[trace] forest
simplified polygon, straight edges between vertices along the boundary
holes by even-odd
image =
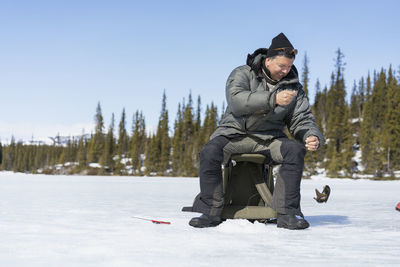
[[[177,106],[179,107],[172,126],[169,122],[170,115],[167,108],[167,97],[164,90],[161,100],[161,110],[156,131],[152,133],[147,132],[144,114],[138,109],[132,116],[131,129],[128,128],[128,119],[124,108],[117,126],[113,112],[110,125],[105,126],[100,102],[98,104],[94,115],[95,129],[91,134],[68,138],[66,143],[55,137],[54,144],[29,144],[17,141],[13,138],[9,144],[0,144],[0,170],[29,173],[62,174],[161,176],[197,177],[199,169],[199,152],[217,126],[223,115],[224,107],[219,111],[215,103],[207,104],[204,113],[200,95],[194,101],[191,93]],[[315,95],[312,104],[312,110],[317,123],[326,140],[326,144],[316,152],[307,152],[304,176],[316,174],[318,170],[325,170],[329,177],[357,177],[361,175],[368,175],[376,179],[394,178],[400,167],[400,89],[398,72],[394,71],[390,65],[387,69],[382,68],[366,74],[353,84],[350,95],[346,96],[345,80],[345,65],[343,52],[339,48],[335,54],[335,64],[330,79],[330,84],[322,88],[318,80],[314,86]],[[308,58],[305,54],[300,75],[300,80],[306,93],[310,92]]]

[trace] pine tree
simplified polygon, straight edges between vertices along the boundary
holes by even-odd
[[[169,168],[170,157],[171,143],[169,135],[169,120],[168,111],[166,105],[166,95],[164,90],[162,101],[162,105],[159,122],[157,134],[157,147],[159,147],[157,153],[159,153],[157,159],[159,159],[158,172],[162,175],[166,175]]]
[[[362,120],[360,130],[360,137],[359,137],[362,156],[362,162],[364,166],[364,171],[368,173],[372,171],[372,167],[370,165],[368,160],[369,156],[373,149],[373,145],[371,141],[373,138],[373,132],[372,125],[373,115],[372,106],[373,104],[371,100],[372,89],[370,73],[369,72],[366,80],[365,95],[362,111]]]
[[[199,155],[201,149],[203,145],[202,142],[202,135],[201,114],[201,99],[200,94],[197,99],[197,106],[196,110],[194,126],[193,141],[194,144],[192,153],[193,157],[193,174],[197,174],[199,171],[200,164]]]
[[[128,148],[128,137],[126,129],[126,116],[125,109],[124,107],[121,115],[121,119],[119,125],[118,147],[118,154],[121,155],[126,155]]]
[[[7,153],[5,154],[4,161],[3,165],[5,170],[13,170],[16,159],[16,145],[14,136],[11,137],[10,145],[8,146],[6,151]]]
[[[78,149],[77,159],[78,165],[80,169],[85,168],[86,168],[87,164],[87,142],[83,134],[82,134],[79,140]]]
[[[136,111],[136,112],[133,118],[132,125],[132,135],[130,148],[131,148],[130,154],[133,170],[137,174],[141,173],[140,172],[141,167],[140,165],[140,161],[139,144],[140,146],[139,133],[140,130],[139,125],[140,121],[139,120],[139,111]]]
[[[70,137],[67,144],[67,147],[65,148],[66,152],[66,161],[69,163],[71,163],[75,161],[76,151],[77,150],[75,138],[74,137]]]
[[[24,171],[24,167],[25,161],[24,163],[23,153],[22,149],[23,149],[22,141],[19,141],[16,145],[16,150],[15,148],[16,154],[16,160],[13,165],[13,171],[16,172],[22,172]]]
[[[318,81],[317,79],[316,86],[316,92],[314,104],[312,107],[312,112],[314,116],[316,123],[320,130],[323,134],[326,132],[327,122],[327,89],[325,86],[323,91],[321,92],[319,79]]]
[[[100,102],[99,101],[96,109],[95,120],[95,132],[91,139],[89,143],[89,149],[87,158],[88,162],[99,162],[99,160],[103,152],[104,148],[105,139],[104,132],[104,122],[102,114]]]
[[[345,110],[347,106],[345,99],[346,91],[345,92],[344,71],[344,67],[345,63],[343,61],[344,56],[339,48],[336,52],[337,53],[335,68],[336,66],[336,73],[331,75],[331,86],[328,92],[327,103],[327,128],[326,132],[327,138],[327,154],[326,154],[328,162],[328,174],[332,176],[336,176],[340,170],[341,166],[339,159],[342,152],[342,147],[344,135],[344,130]]]
[[[365,171],[368,173],[373,173],[378,176],[381,176],[383,171],[383,164],[386,159],[383,145],[384,135],[382,130],[384,126],[387,108],[387,88],[385,71],[382,69],[378,77],[379,78],[374,78],[375,82],[373,86],[371,94],[367,98],[363,112],[363,120],[361,126],[361,135],[360,139],[362,155],[362,161],[365,167]],[[368,84],[369,78],[367,80],[367,92],[368,90],[369,82]],[[373,76],[377,77],[377,75]]]
[[[201,98],[199,94],[197,101],[196,117],[195,122],[194,132],[199,133],[201,128]]]
[[[309,74],[309,69],[308,65],[309,61],[307,55],[307,53],[305,53],[303,62],[302,77],[302,81],[303,89],[306,95],[307,96],[308,96],[308,92]]]
[[[157,137],[154,133],[147,139],[146,152],[145,165],[146,169],[145,174],[148,175],[155,175],[159,169],[159,161],[157,160],[159,156],[159,150],[157,141]]]
[[[119,125],[119,132],[117,146],[117,160],[115,166],[115,173],[119,175],[124,174],[125,172],[125,167],[123,163],[124,158],[126,158],[128,150],[128,144],[129,140],[126,129],[126,116],[125,109],[124,107],[121,115],[121,119]]]
[[[385,162],[387,172],[393,175],[393,170],[400,168],[400,126],[399,122],[400,118],[400,87],[397,80],[394,76],[390,66],[389,70],[387,82],[388,86],[387,93],[387,111],[385,112],[384,135],[384,144],[386,157]]]
[[[206,109],[206,113],[202,130],[201,139],[201,146],[203,146],[208,142],[210,137],[212,133],[216,130],[218,122],[218,112],[217,108],[214,104],[213,101],[210,106],[207,105]]]
[[[141,171],[142,167],[144,166],[142,160],[142,155],[144,155],[145,151],[146,138],[145,127],[145,123],[144,118],[142,112],[136,111],[135,115],[133,119],[133,124],[131,144],[131,153],[132,165],[137,174],[142,174]]]
[[[111,174],[114,170],[114,167],[115,163],[113,159],[116,144],[115,143],[114,132],[115,122],[114,113],[112,113],[111,121],[105,140],[105,144],[102,156],[101,155],[100,163],[102,167],[102,174],[106,173],[106,171],[110,172]]]
[[[367,99],[367,95],[365,82],[364,81],[364,77],[361,77],[361,78],[359,82],[358,90],[360,99],[359,108],[359,118],[362,118],[362,116],[364,105]]]
[[[46,151],[46,146],[44,145],[39,145],[36,150],[36,152],[33,161],[33,165],[35,170],[37,170],[44,167]]]
[[[188,102],[183,111],[183,142],[184,146],[183,171],[182,176],[194,176],[196,175],[193,162],[194,164],[195,157],[193,154],[194,140],[193,136],[194,130],[194,122],[192,96],[190,92]]]
[[[314,104],[311,108],[317,125],[323,135],[326,130],[326,108],[327,88],[325,87],[323,92],[321,92],[320,83],[318,79],[315,86],[316,95],[315,96]],[[316,168],[318,164],[322,164],[325,157],[325,146],[321,146],[317,151],[311,152],[307,151],[305,159],[305,170],[304,175],[313,175],[317,173]]]
[[[60,156],[58,159],[58,163],[60,164],[64,164],[68,162],[73,162],[74,160],[74,144],[73,144],[74,142],[71,136],[67,141],[66,147],[62,147]]]
[[[352,92],[350,100],[350,118],[360,118],[360,112],[361,100],[361,96],[358,91],[357,88],[356,81],[354,81]]]
[[[344,170],[346,176],[352,177],[352,176],[355,171],[355,163],[353,160],[354,155],[353,148],[354,144],[355,144],[353,124],[350,117],[351,116],[349,108],[346,107],[345,112],[345,114],[343,120],[343,135],[341,159],[341,169]]]
[[[183,161],[184,144],[183,135],[183,117],[181,103],[178,104],[178,105],[176,118],[174,124],[174,135],[172,141],[172,173],[176,176],[181,175],[182,171]]]
[[[146,161],[145,161],[147,173],[157,172],[160,175],[166,175],[169,168],[170,162],[170,156],[171,142],[169,136],[169,121],[168,112],[166,106],[166,95],[164,90],[162,101],[162,105],[158,124],[157,131],[155,135],[151,137],[146,155]]]
[[[96,158],[96,139],[94,137],[93,133],[91,133],[88,144],[87,157],[86,155],[87,161],[87,163],[93,163],[97,161]]]

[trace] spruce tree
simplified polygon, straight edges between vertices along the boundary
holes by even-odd
[[[93,163],[97,162],[97,160],[96,155],[97,157],[96,150],[96,139],[94,137],[93,133],[91,133],[90,136],[88,143],[87,156],[86,156],[88,164],[89,163]]]
[[[393,175],[393,171],[400,168],[400,126],[399,122],[400,118],[400,87],[397,80],[394,76],[390,66],[389,70],[387,82],[388,86],[387,93],[387,109],[385,113],[384,134],[384,144],[386,157],[385,162],[387,172]]]
[[[321,93],[320,83],[318,79],[315,86],[316,95],[315,96],[314,105],[311,106],[314,117],[317,125],[323,135],[326,130],[326,108],[327,88],[325,87]],[[321,146],[317,151],[311,152],[307,151],[305,161],[306,165],[305,166],[305,174],[313,175],[317,173],[316,168],[323,163],[323,159],[325,158],[325,146]],[[319,167],[324,167],[323,165]]]
[[[11,139],[10,144],[7,148],[4,159],[4,161],[3,165],[5,170],[13,170],[16,159],[16,145],[14,136],[12,136]]]
[[[369,97],[364,106],[362,118],[360,138],[360,144],[362,155],[362,162],[364,166],[365,173],[371,173],[373,168],[369,160],[371,158],[369,154],[373,153],[374,145],[372,141],[374,134],[374,129],[372,128],[373,122],[373,114],[372,107],[373,103]]]
[[[140,161],[139,142],[140,142],[139,138],[140,134],[139,135],[140,130],[139,125],[140,121],[139,120],[139,111],[136,111],[136,112],[133,118],[132,127],[132,133],[131,146],[130,144],[131,149],[130,153],[133,169],[138,174],[140,173],[140,169],[141,167],[139,163]]]
[[[105,144],[102,156],[101,155],[100,163],[102,167],[102,174],[104,174],[107,172],[113,173],[114,169],[114,165],[115,165],[113,157],[114,155],[116,143],[115,145],[114,131],[115,123],[114,113],[112,113],[111,121],[105,140]]]
[[[136,111],[135,115],[133,119],[132,137],[131,142],[131,156],[133,169],[136,171],[136,174],[142,174],[142,167],[144,167],[144,165],[142,161],[142,157],[145,153],[146,144],[146,140],[145,121],[142,112]]]
[[[33,161],[33,165],[35,170],[37,170],[43,167],[44,167],[45,158],[45,154],[46,146],[44,145],[38,145],[37,149],[36,147],[36,152]]]
[[[316,93],[315,97],[314,104],[312,107],[312,112],[314,116],[316,123],[320,130],[323,134],[326,132],[327,116],[327,88],[326,86],[322,92],[320,88],[320,83],[317,79],[316,86]]]
[[[170,159],[171,141],[169,135],[169,118],[168,111],[166,105],[166,98],[165,91],[164,91],[162,103],[162,107],[160,117],[159,128],[159,132],[157,133],[159,142],[160,142],[160,153],[159,157],[160,159],[159,168],[158,172],[162,175],[166,175],[170,167]]]
[[[125,174],[125,164],[124,159],[126,158],[128,150],[128,144],[129,140],[126,129],[126,117],[125,108],[123,108],[119,125],[119,130],[117,146],[117,160],[115,164],[115,173],[119,175]]]
[[[167,170],[169,169],[170,153],[171,143],[170,145],[169,130],[169,122],[168,112],[166,106],[166,95],[164,90],[162,101],[162,105],[158,124],[157,131],[154,138],[155,138],[154,142],[150,142],[151,148],[151,156],[153,157],[147,162],[151,162],[152,167],[159,175],[163,175],[167,174]]]
[[[304,93],[305,91],[306,96],[308,96],[308,92],[309,74],[309,66],[308,68],[309,61],[307,55],[307,53],[305,53],[303,63],[302,76],[302,80],[301,80],[303,87]]]
[[[387,91],[388,91],[385,71],[382,69],[379,75],[380,76],[374,75],[375,82],[373,86],[371,94],[367,98],[363,114],[363,120],[361,126],[361,139],[360,137],[363,164],[365,165],[365,171],[368,173],[373,173],[377,176],[381,176],[383,172],[383,166],[386,156],[384,149],[384,145],[383,141],[385,137],[383,130],[387,108]],[[368,79],[367,80],[367,89],[368,87]]]
[[[181,175],[182,171],[183,161],[184,154],[183,156],[184,148],[183,132],[184,126],[183,117],[181,103],[178,103],[177,113],[174,124],[174,133],[172,141],[172,172],[174,176],[176,176]]]
[[[367,99],[366,85],[365,84],[364,77],[361,77],[360,81],[359,82],[358,90],[360,99],[359,108],[359,118],[362,118],[362,116],[364,105]]]
[[[95,131],[94,136],[93,134],[89,143],[89,147],[88,156],[87,155],[88,162],[99,162],[99,161],[104,149],[105,136],[104,135],[104,123],[100,102],[98,102],[94,119],[95,119]]]
[[[352,92],[350,100],[350,114],[349,118],[360,118],[360,112],[361,100],[361,96],[358,91],[356,83],[356,81],[354,81]]]
[[[148,175],[156,175],[159,169],[159,163],[158,159],[159,155],[159,149],[157,140],[157,136],[153,133],[147,140],[146,152],[145,165],[146,169],[145,174]]]
[[[327,149],[328,173],[330,176],[334,176],[338,175],[341,165],[339,160],[341,157],[344,134],[344,126],[346,104],[345,97],[346,93],[345,89],[344,72],[344,67],[345,63],[343,61],[344,55],[339,48],[336,52],[337,56],[335,65],[336,73],[331,75],[331,86],[328,92],[327,103],[328,112],[327,115],[327,128],[326,132],[327,138]]]
[[[83,133],[79,139],[78,149],[77,160],[79,168],[82,169],[87,167],[87,141],[84,136],[84,134]]]
[[[208,142],[211,135],[216,129],[218,124],[218,112],[217,108],[214,104],[213,101],[210,106],[207,105],[206,109],[206,113],[202,130],[201,138],[201,145],[203,146]]]
[[[125,109],[124,107],[121,115],[121,119],[119,125],[118,147],[118,154],[122,156],[125,156],[127,152],[128,148],[128,141],[129,141],[126,129],[126,116]]]
[[[15,157],[16,159],[13,165],[13,171],[16,172],[23,172],[24,170],[23,165],[24,167],[24,162],[23,153],[22,149],[23,149],[22,141],[18,141],[15,148]]]
[[[194,142],[193,134],[194,132],[194,122],[193,107],[192,96],[190,92],[188,102],[183,111],[183,142],[184,146],[183,171],[182,175],[187,176],[194,176],[196,175],[195,171],[194,166],[195,155],[193,154]]]
[[[343,132],[342,149],[342,153],[340,157],[341,159],[341,168],[344,172],[346,176],[351,177],[352,177],[354,172],[355,172],[355,163],[353,160],[354,155],[353,148],[354,144],[355,144],[353,123],[350,116],[351,116],[349,108],[348,109],[346,105],[345,113],[343,119]]]
[[[199,94],[197,101],[197,107],[195,117],[196,115],[194,131],[195,133],[199,133],[201,128],[201,98]]]
[[[200,94],[197,99],[197,106],[195,116],[194,128],[193,139],[193,143],[194,143],[192,155],[193,155],[193,173],[196,174],[199,172],[200,162],[199,157],[200,149],[201,151],[203,145],[202,142],[202,136],[201,115],[201,99]]]

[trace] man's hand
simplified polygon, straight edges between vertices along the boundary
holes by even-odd
[[[305,145],[307,149],[311,151],[315,151],[317,150],[319,145],[319,141],[318,137],[314,136],[310,136],[306,138],[305,143],[306,143]]]
[[[297,91],[287,90],[283,90],[276,94],[276,104],[281,106],[285,106],[289,104],[297,94]]]

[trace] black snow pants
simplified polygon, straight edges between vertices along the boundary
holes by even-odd
[[[247,136],[236,136],[232,137],[218,136],[208,142],[203,148],[200,153],[200,193],[195,199],[193,206],[193,211],[215,216],[220,216],[224,205],[224,197],[222,181],[222,171],[221,166],[227,163],[232,154],[245,153],[258,153],[263,154],[271,158],[272,162],[277,165],[281,164],[274,191],[272,208],[278,213],[285,214],[302,215],[300,204],[300,186],[304,165],[305,147],[298,142],[287,138],[278,138],[267,142]]]

